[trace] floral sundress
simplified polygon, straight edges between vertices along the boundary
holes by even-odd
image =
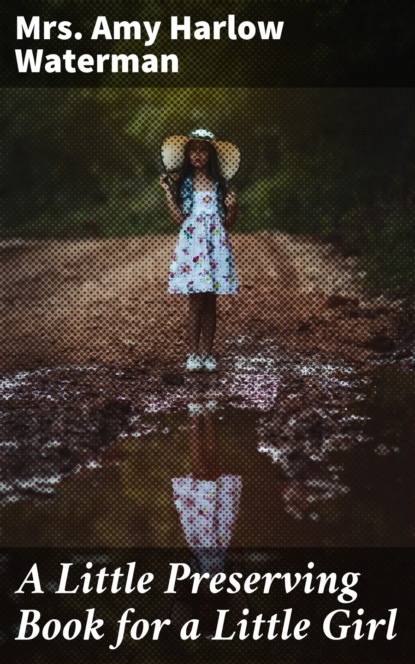
[[[242,478],[238,475],[221,475],[216,481],[195,479],[191,474],[184,477],[172,478],[173,499],[179,515],[186,542],[198,560],[201,572],[215,573],[224,569],[226,553],[231,541],[233,532],[239,511],[242,487]]]
[[[193,193],[194,199],[191,213],[183,222],[169,272],[168,292],[175,294],[188,294],[204,292],[212,292],[218,294],[239,294],[239,287],[232,248],[229,237],[221,221],[217,208],[217,196],[215,191],[197,191]]]

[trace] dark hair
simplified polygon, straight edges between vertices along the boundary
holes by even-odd
[[[219,165],[218,155],[215,146],[209,141],[204,141],[209,151],[209,160],[207,168],[209,176],[218,183],[218,187],[224,201],[227,191],[227,186],[226,179],[221,175]],[[199,139],[190,139],[185,146],[183,163],[179,172],[179,176],[177,180],[176,199],[177,204],[181,206],[181,191],[183,183],[186,177],[193,177],[194,173],[194,169],[190,160],[190,151],[194,143],[201,140]]]

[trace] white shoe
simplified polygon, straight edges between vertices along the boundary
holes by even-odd
[[[187,359],[186,366],[186,370],[189,371],[200,371],[204,368],[204,364],[202,360],[199,355],[195,354],[191,354]]]
[[[203,364],[204,364],[204,369],[209,372],[216,371],[217,367],[217,364],[215,358],[211,355],[205,357]]]

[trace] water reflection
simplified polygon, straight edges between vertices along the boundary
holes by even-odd
[[[173,602],[171,612],[172,625],[178,631],[191,618],[199,619],[201,633],[208,637],[214,633],[217,620],[217,612],[219,608],[228,610],[228,620],[232,621],[242,617],[242,611],[246,606],[245,597],[241,592],[230,599],[216,596],[209,591],[208,578],[226,571],[227,555],[239,513],[242,487],[242,476],[235,474],[228,474],[220,461],[219,441],[217,436],[215,411],[217,406],[216,401],[188,403],[189,425],[189,447],[191,462],[191,472],[185,476],[172,478],[173,500],[178,513],[184,537],[192,555],[191,567],[193,572],[210,575],[201,583],[200,592],[194,594],[190,586],[184,586]]]
[[[232,374],[224,391],[220,376],[189,377],[179,388],[163,381],[151,374],[123,374],[116,386],[119,394],[97,401],[96,395],[108,391],[109,372],[73,375],[73,403],[58,401],[69,372],[34,376],[36,391],[29,379],[18,389],[9,385],[0,437],[0,500],[2,504],[1,543],[11,546],[72,546],[203,547],[223,538],[223,548],[236,547],[364,546],[411,546],[413,517],[412,491],[414,415],[412,406],[415,389],[414,374],[387,367],[362,375],[330,367],[291,365],[280,368],[278,376],[247,371],[242,375]],[[191,499],[207,510],[206,531],[202,538],[182,509]],[[216,513],[220,495],[232,495],[227,511]],[[150,412],[142,405],[157,397]],[[265,393],[272,395],[266,403],[258,398]],[[195,564],[204,565],[194,553]]]
[[[197,560],[198,567],[201,572],[217,573],[224,570],[226,551],[230,544],[239,511],[242,486],[242,476],[233,474],[225,474],[220,467],[219,450],[214,413],[216,402],[207,403],[192,403],[188,405],[190,421],[189,432],[190,453],[192,462],[192,472],[186,476],[173,478],[172,482],[174,503],[178,513],[186,542]]]

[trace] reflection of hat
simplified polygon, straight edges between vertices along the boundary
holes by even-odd
[[[216,149],[218,156],[219,166],[221,173],[225,179],[229,180],[233,178],[237,172],[240,164],[241,157],[239,148],[233,143],[221,141],[217,141],[213,133],[205,129],[196,129],[186,136],[182,135],[173,135],[166,138],[163,143],[161,150],[163,163],[167,172],[176,171],[182,166],[184,157],[184,150],[187,143],[192,139],[205,140],[210,142]]]

